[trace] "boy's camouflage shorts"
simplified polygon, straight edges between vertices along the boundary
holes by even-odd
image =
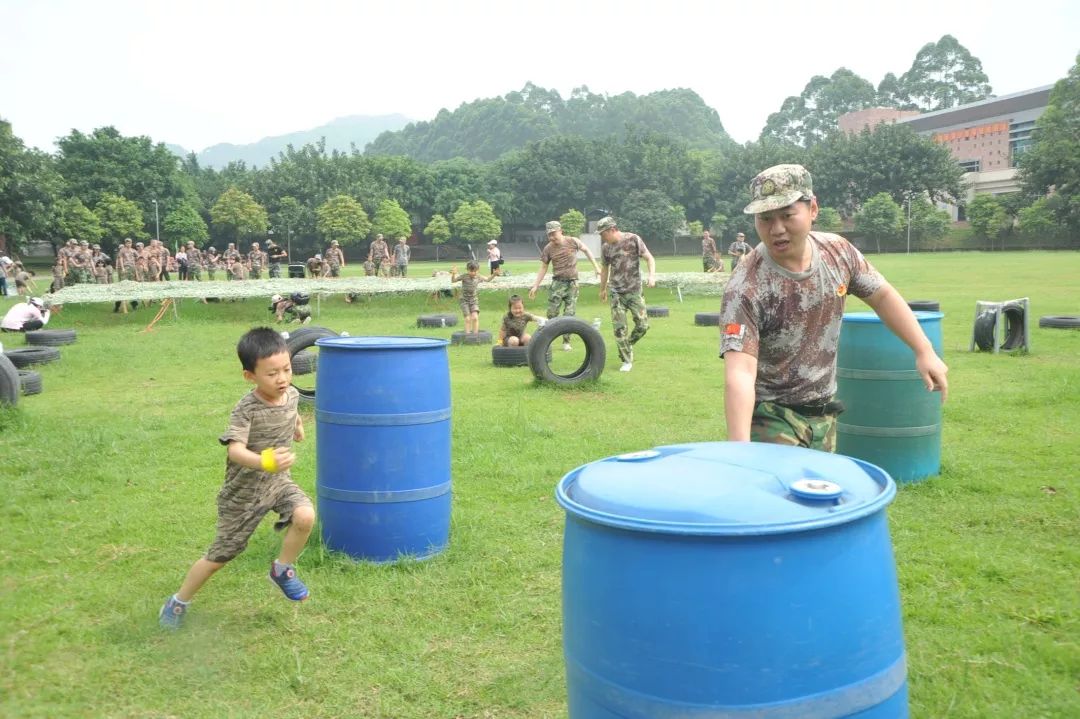
[[[261,480],[242,482],[233,482],[222,488],[218,495],[218,517],[215,539],[206,553],[206,559],[212,562],[225,563],[240,554],[246,547],[251,536],[265,515],[272,510],[280,516],[274,525],[275,531],[279,531],[290,525],[294,509],[303,506],[313,507],[311,500],[291,479],[288,474],[277,474],[259,473]]]
[[[836,452],[836,415],[806,417],[787,407],[771,402],[761,402],[756,405],[752,416],[751,427],[751,441],[804,447],[829,452]]]

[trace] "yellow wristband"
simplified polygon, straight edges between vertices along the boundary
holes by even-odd
[[[274,448],[268,448],[261,451],[261,466],[264,471],[272,473],[275,473],[279,471]]]

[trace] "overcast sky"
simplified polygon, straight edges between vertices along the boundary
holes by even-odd
[[[767,2],[587,0],[324,1],[156,0],[0,0],[0,115],[27,144],[53,151],[53,141],[71,131],[114,125],[124,135],[142,135],[197,151],[220,142],[244,143],[317,126],[341,116],[399,113],[421,121],[473,99],[502,95],[530,81],[568,96],[573,88],[585,84],[595,93],[647,92],[678,87],[691,88],[716,110],[729,134],[739,142],[756,139],[767,118],[790,95],[798,95],[813,74],[829,75],[843,65],[876,85],[886,72],[904,73],[921,46],[951,33],[981,61],[996,95],[1052,84],[1066,74],[1080,51],[1080,2],[1065,0],[850,2]]]

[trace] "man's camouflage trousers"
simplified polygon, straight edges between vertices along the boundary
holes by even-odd
[[[566,316],[576,316],[576,305],[579,294],[579,288],[577,280],[571,280],[553,279],[551,284],[547,310],[547,318],[552,319],[559,316],[560,308],[564,308],[562,314]],[[570,342],[570,335],[563,335],[564,342]]]
[[[632,346],[646,334],[649,328],[646,304],[640,293],[617,293],[609,290],[608,294],[615,339],[619,355],[623,362],[633,362],[633,351]],[[627,316],[633,320],[634,328],[628,335]]]

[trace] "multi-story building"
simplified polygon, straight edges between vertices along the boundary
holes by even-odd
[[[914,114],[889,108],[873,108],[850,113],[839,118],[840,129],[851,133],[882,122],[904,124],[935,142],[946,146],[965,171],[966,194],[958,206],[946,207],[955,220],[965,220],[964,207],[977,193],[1006,194],[1019,190],[1016,166],[1018,157],[1031,146],[1035,122],[1046,109],[1052,85],[1033,89],[933,112]]]

